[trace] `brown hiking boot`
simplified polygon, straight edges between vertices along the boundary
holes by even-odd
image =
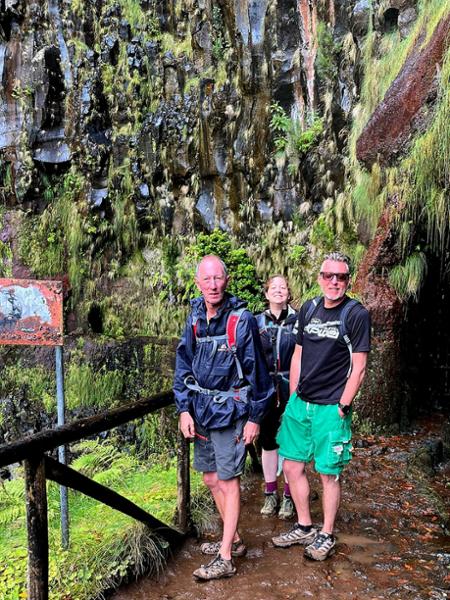
[[[200,567],[193,572],[193,576],[202,580],[209,580],[230,577],[236,573],[236,568],[231,559],[229,560],[223,559],[219,553],[210,563],[209,563]]]

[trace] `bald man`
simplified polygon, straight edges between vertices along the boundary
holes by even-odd
[[[222,539],[217,542],[204,543],[201,547],[202,553],[215,556],[210,562],[194,571],[193,576],[201,580],[207,580],[233,576],[236,572],[233,557],[243,556],[247,551],[238,531],[240,507],[240,479],[245,463],[245,445],[253,443],[259,432],[259,425],[274,390],[263,354],[256,320],[245,307],[246,303],[226,292],[229,279],[225,265],[219,257],[211,255],[203,258],[197,266],[195,282],[202,295],[191,302],[192,308],[177,350],[174,390],[181,431],[184,437],[194,441],[194,468],[203,473],[203,480],[210,490],[223,523]]]

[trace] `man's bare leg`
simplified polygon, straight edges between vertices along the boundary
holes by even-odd
[[[223,523],[223,527],[225,525],[225,521],[224,517],[225,513],[225,499],[223,489],[221,488],[219,480],[216,472],[204,472],[203,475],[203,479],[205,484],[210,490]],[[233,537],[232,542],[240,541],[240,536],[237,527],[237,521],[236,526]]]
[[[322,531],[326,533],[332,534],[333,532],[335,520],[340,502],[340,480],[334,475],[330,475],[320,474],[323,488],[323,497],[322,501],[323,507],[324,519]]]
[[[290,487],[291,494],[295,505],[298,517],[298,522],[302,525],[307,526],[312,524],[309,502],[310,489],[305,467],[305,463],[286,459],[283,462],[283,470]]]
[[[222,542],[220,550],[220,555],[227,560],[231,559],[231,554],[232,544],[237,534],[237,529],[240,511],[240,479],[237,477],[229,480],[219,480],[219,487],[222,493],[223,503],[223,531]]]

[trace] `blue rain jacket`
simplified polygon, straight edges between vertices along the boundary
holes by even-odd
[[[202,296],[191,301],[192,310],[177,348],[174,387],[175,399],[178,413],[189,411],[195,421],[206,428],[217,429],[229,426],[236,419],[245,416],[252,422],[260,423],[265,413],[274,390],[263,353],[257,324],[253,315],[247,309],[243,312],[238,324],[236,334],[237,355],[243,371],[244,381],[240,382],[235,361],[228,347],[224,344],[218,346],[213,340],[200,343],[196,342],[193,329],[193,316],[197,319],[196,323],[197,337],[201,338],[226,334],[227,320],[230,312],[246,306],[246,303],[226,293],[224,302],[217,314],[208,323],[206,317],[206,307]],[[223,403],[213,402],[212,396],[188,389],[185,384],[186,376],[193,376],[199,386],[206,389],[227,391],[233,387],[249,386],[247,402],[227,398]]]

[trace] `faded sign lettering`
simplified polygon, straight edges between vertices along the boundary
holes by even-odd
[[[0,344],[43,345],[63,345],[62,281],[43,281],[12,279],[0,279]]]

